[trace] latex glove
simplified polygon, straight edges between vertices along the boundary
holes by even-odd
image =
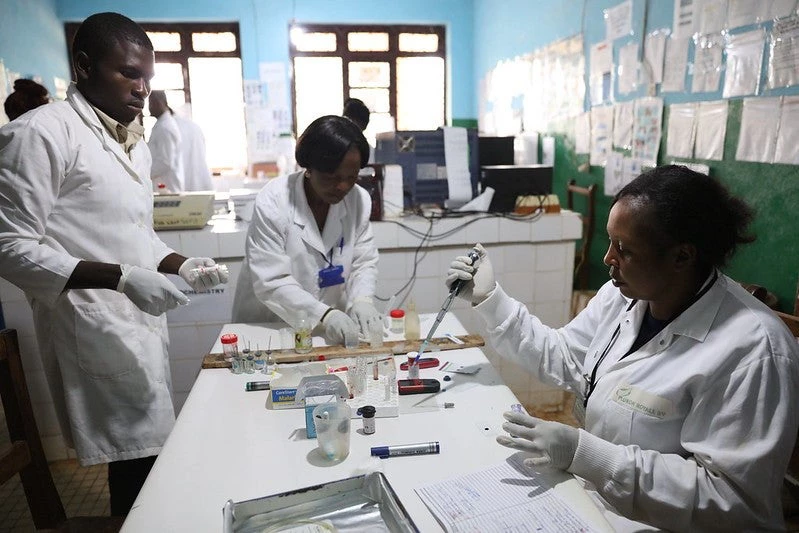
[[[471,301],[475,306],[485,300],[495,289],[496,283],[492,267],[487,252],[479,242],[474,248],[477,252],[479,257],[475,265],[471,265],[471,259],[467,256],[458,256],[451,264],[447,273],[446,284],[449,288],[457,279],[466,280],[465,284],[457,296]]]
[[[360,298],[355,300],[349,312],[349,316],[358,324],[361,332],[368,340],[370,333],[370,324],[379,324],[382,329],[383,323],[383,317],[377,310],[372,303],[371,298]]]
[[[217,265],[213,259],[200,257],[192,257],[183,262],[177,273],[195,290],[202,290],[211,288],[217,285],[226,283],[228,280],[228,271],[226,265]],[[199,270],[200,272],[192,272],[192,270]]]
[[[336,344],[345,344],[347,339],[353,340],[357,343],[358,335],[358,325],[346,314],[339,310],[331,310],[324,318],[322,322],[325,329],[325,336],[329,342]]]
[[[565,471],[571,464],[577,449],[579,438],[579,431],[575,428],[561,423],[547,421],[518,412],[506,412],[502,414],[507,421],[502,427],[510,436],[501,435],[496,438],[498,443],[507,447],[533,453],[536,457],[525,459],[524,464],[529,467],[548,465]]]
[[[136,266],[126,265],[120,265],[122,273],[116,290],[126,295],[139,309],[154,316],[158,316],[175,307],[189,303],[189,298],[185,295],[161,273]]]

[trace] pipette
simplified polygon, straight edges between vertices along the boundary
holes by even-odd
[[[451,284],[449,294],[445,300],[438,314],[425,339],[422,343],[416,357],[413,362],[413,365],[417,365],[419,360],[428,344],[433,337],[437,329],[450,307],[455,298],[460,292],[467,280],[457,279]],[[476,250],[472,249],[468,254],[469,259],[471,260],[470,264],[474,265],[479,256]]]

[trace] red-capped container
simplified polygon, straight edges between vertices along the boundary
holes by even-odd
[[[404,334],[405,326],[405,312],[401,309],[394,309],[389,312],[390,318],[390,331],[393,333]]]
[[[238,355],[238,338],[236,334],[223,334],[220,339],[222,345],[224,356],[226,360],[230,360]]]

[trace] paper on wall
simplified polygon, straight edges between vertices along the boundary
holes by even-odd
[[[695,47],[693,77],[691,92],[695,93],[702,92],[715,92],[719,89],[722,61],[722,57],[723,43],[721,35],[704,35],[695,40]]]
[[[606,40],[611,41],[626,35],[632,35],[632,0],[626,0],[613,7],[603,10],[603,15],[605,20],[606,32]]]
[[[623,162],[624,158],[622,154],[612,151],[607,154],[607,158],[604,173],[604,195],[613,197],[620,191],[623,185]]]
[[[779,130],[775,150],[774,162],[795,165],[799,164],[799,96],[785,96],[782,103]]]
[[[384,166],[383,201],[383,210],[384,218],[396,218],[401,216],[404,207],[403,190],[403,177],[401,165],[391,164]]]
[[[747,25],[752,24],[761,20],[761,13],[770,2],[766,1],[753,2],[750,0],[728,0],[727,24],[729,28],[734,28]]]
[[[638,53],[638,43],[634,42],[630,42],[619,49],[617,77],[618,90],[619,94],[628,94],[636,90],[638,86],[638,74],[639,70]]]
[[[696,103],[685,103],[683,104],[672,104],[669,108],[669,115],[666,145],[666,155],[674,157],[692,158],[694,150],[695,126],[695,120],[697,107]]]
[[[643,169],[643,163],[640,159],[628,157],[624,157],[622,164],[622,187],[628,184],[642,173]]]
[[[627,101],[614,104],[613,137],[613,146],[627,150],[631,150],[632,140],[632,134],[634,118],[634,101]]]
[[[768,68],[768,88],[786,87],[799,84],[799,17],[793,16],[775,22],[771,31],[770,42],[770,50]]]
[[[449,197],[448,202],[458,207],[472,199],[472,191],[471,178],[468,163],[468,140],[466,128],[458,127],[443,127],[445,159]]]
[[[774,158],[776,141],[780,116],[780,97],[775,97],[744,98],[738,145],[736,152],[736,160],[758,162],[772,162]]]
[[[590,98],[592,105],[598,105],[610,100],[611,94],[612,58],[612,47],[610,42],[606,41],[592,45],[590,51],[590,77],[589,81],[590,93]]]
[[[590,165],[597,166],[604,166],[608,154],[611,150],[612,132],[613,108],[609,106],[604,107],[595,107],[591,109],[591,143],[589,159]]]
[[[719,32],[725,29],[727,9],[727,0],[704,0],[698,1],[694,0],[694,4],[698,6],[699,21],[698,26],[698,32],[701,34],[707,34]]]
[[[582,154],[586,154],[590,152],[591,127],[590,114],[588,111],[577,116],[575,120],[575,153]]]
[[[635,106],[632,151],[633,158],[641,160],[644,165],[656,167],[662,131],[662,121],[663,99],[654,97],[648,97],[635,100]]]
[[[689,47],[691,40],[686,37],[678,37],[672,36],[666,42],[663,79],[661,86],[662,92],[683,92],[685,89],[685,77],[687,65]]]
[[[727,34],[725,49],[727,62],[723,94],[723,98],[756,94],[759,88],[765,40],[765,33],[763,28],[735,35]]]
[[[794,14],[797,7],[797,0],[772,0],[769,2],[761,2],[759,3],[768,9],[767,14],[761,19],[774,19],[788,16]]]
[[[699,159],[722,160],[725,140],[728,111],[728,101],[723,101],[700,102],[696,119],[696,138],[694,152],[694,158]]]
[[[555,166],[555,137],[548,136],[542,138],[542,164],[548,166]]]
[[[681,1],[683,0],[674,0],[674,14],[673,19],[674,23],[672,36],[676,37],[685,38],[692,36],[698,29],[698,22],[697,1],[693,0]]]
[[[668,36],[668,30],[662,29],[648,33],[645,38],[644,49],[644,56],[646,63],[642,68],[642,75],[646,75],[650,83],[662,83],[663,79],[664,60],[666,43]]]

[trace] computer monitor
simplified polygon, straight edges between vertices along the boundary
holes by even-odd
[[[481,192],[487,187],[492,187],[495,192],[489,208],[490,212],[514,212],[517,196],[547,195],[552,193],[553,171],[553,166],[535,165],[515,166],[511,165],[481,166]]]
[[[514,146],[515,136],[503,137],[481,136],[478,138],[479,166],[514,165]]]

